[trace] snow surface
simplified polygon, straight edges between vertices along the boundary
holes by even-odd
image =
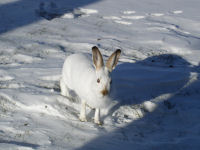
[[[62,150],[103,149],[108,150],[115,149],[156,150],[198,150],[200,146],[200,32],[200,0],[159,0],[84,0],[78,0],[74,1],[66,0],[0,0],[0,150]],[[91,49],[94,45],[98,46],[102,53],[105,60],[115,49],[119,48],[123,51],[118,64],[112,75],[113,81],[111,97],[114,103],[109,111],[102,116],[104,123],[101,127],[93,123],[94,110],[87,109],[88,122],[80,122],[78,118],[80,107],[79,101],[75,98],[69,99],[60,95],[59,81],[65,57],[73,53],[91,53]]]

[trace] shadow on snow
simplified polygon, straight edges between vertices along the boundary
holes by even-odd
[[[11,140],[0,140],[0,143],[7,144],[11,144],[25,147],[30,147],[36,149],[40,146],[36,144],[34,144],[23,142],[11,141],[13,140],[9,141]]]
[[[120,102],[120,103],[111,109],[110,115],[121,106],[125,105],[132,106],[130,105],[140,104],[146,101],[152,100],[160,97],[157,108],[152,112],[146,112],[144,116],[138,119],[128,123],[125,127],[120,127],[112,132],[103,134],[79,148],[80,150],[89,149],[102,149],[107,150],[116,149],[144,150],[157,149],[172,149],[176,150],[181,149],[198,149],[200,145],[197,138],[191,139],[183,138],[187,131],[183,131],[193,126],[197,122],[198,124],[198,114],[186,114],[189,115],[193,115],[193,119],[187,124],[183,119],[174,117],[174,114],[180,117],[180,106],[182,109],[182,105],[186,105],[190,103],[195,103],[200,97],[193,98],[193,102],[190,97],[193,94],[200,95],[200,83],[199,79],[200,67],[192,65],[180,56],[171,54],[165,54],[147,58],[147,59],[133,63],[123,63],[117,66],[112,75],[113,81],[113,86],[116,89],[112,91],[112,97]],[[172,96],[162,96],[166,94],[170,94]],[[123,117],[129,118],[128,115]],[[197,76],[195,77],[194,72]],[[167,125],[165,124],[167,120]]]
[[[100,0],[17,0],[19,1],[10,2],[0,5],[0,34],[4,33],[29,24],[39,21],[43,19],[51,20],[55,18],[59,17],[66,13],[71,12],[78,8],[99,1]]]

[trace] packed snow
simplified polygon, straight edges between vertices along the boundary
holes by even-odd
[[[179,150],[199,150],[200,146],[200,32],[200,0],[159,0],[83,0],[72,1],[68,0],[0,0],[0,150],[86,150],[90,149],[97,150],[125,149],[129,150]],[[76,97],[69,98],[61,96],[59,82],[64,61],[67,56],[76,53],[87,53],[91,55],[92,46],[98,46],[105,60],[118,48],[122,50],[118,65],[112,73],[112,90],[110,96],[112,101],[107,110],[101,113],[102,125],[95,125],[93,116],[95,112],[92,108],[87,108],[87,122],[79,121],[80,99]]]

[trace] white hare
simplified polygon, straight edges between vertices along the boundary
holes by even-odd
[[[86,116],[86,104],[91,107],[95,108],[95,112],[94,121],[96,124],[100,124],[100,108],[106,107],[106,101],[108,98],[111,82],[111,78],[110,74],[117,64],[121,51],[122,50],[118,49],[109,57],[105,66],[104,65],[103,58],[99,50],[95,45],[93,48],[92,46],[92,53],[93,63],[91,57],[91,56],[83,54],[73,54],[67,57],[63,66],[62,74],[60,82],[61,94],[61,95],[70,97],[70,90],[74,91],[79,97],[81,100],[81,107],[79,119],[82,121],[87,121]]]

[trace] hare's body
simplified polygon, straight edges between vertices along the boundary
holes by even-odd
[[[96,81],[96,71],[93,65],[92,60],[89,56],[90,55],[78,54],[75,54],[68,56],[64,64],[62,73],[61,84],[64,88],[61,88],[62,95],[66,96],[70,96],[69,94],[69,90],[73,90],[81,99],[82,100],[86,101],[86,102],[90,107],[95,108],[100,108],[105,107],[105,106],[106,97],[104,98],[105,100],[102,100],[102,96],[100,95],[98,91],[100,91],[95,87]]]
[[[94,119],[95,123],[100,124],[99,118],[100,116],[100,108],[106,107],[108,99],[108,95],[110,90],[110,81],[111,83],[110,73],[112,70],[116,65],[121,51],[119,50],[112,54],[108,61],[108,62],[105,67],[104,67],[102,55],[101,54],[97,47],[93,47],[92,49],[93,55],[93,62],[89,55],[81,54],[74,54],[67,57],[63,66],[62,74],[60,82],[61,92],[62,96],[70,96],[70,92],[68,91],[73,91],[78,95],[81,100],[82,104],[81,106],[80,119],[82,121],[87,121],[86,119],[85,110],[86,104],[90,106],[91,107],[96,109],[95,113],[95,117]]]

